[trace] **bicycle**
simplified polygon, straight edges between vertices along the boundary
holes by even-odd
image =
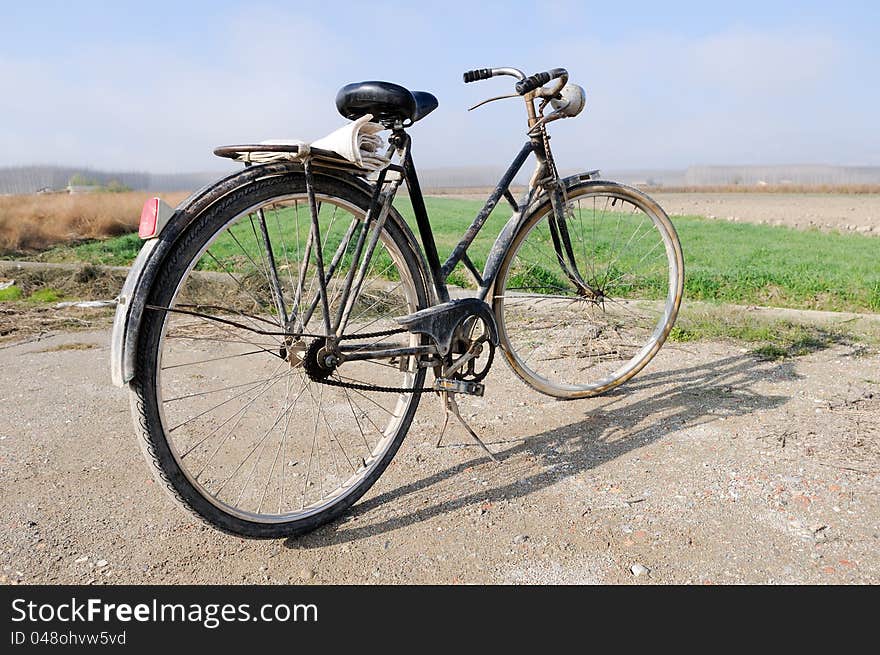
[[[677,316],[683,288],[683,257],[675,229],[659,205],[639,190],[596,178],[597,170],[560,178],[550,147],[547,124],[580,114],[585,94],[561,68],[530,76],[510,67],[465,72],[465,83],[504,75],[516,77],[516,93],[486,100],[523,97],[528,114],[528,139],[446,260],[441,262],[413,159],[408,128],[438,106],[434,96],[381,81],[344,86],[336,104],[346,118],[374,121],[389,133],[386,166],[371,172],[335,152],[300,144],[275,143],[220,147],[214,154],[245,162],[245,168],[192,195],[174,211],[155,199],[145,205],[140,232],[147,239],[120,294],[111,346],[113,381],[130,387],[132,410],[140,441],[157,477],[179,503],[215,528],[241,536],[271,538],[301,535],[340,516],[372,486],[394,457],[412,421],[422,394],[438,394],[449,417],[454,415],[492,458],[496,459],[458,413],[457,395],[481,395],[498,347],[515,374],[535,390],[562,399],[586,398],[609,391],[636,375],[661,348]],[[467,251],[503,198],[512,212],[480,268]],[[406,183],[420,241],[392,203],[401,184]],[[450,288],[447,279],[460,263],[473,276],[476,292]],[[520,199],[509,188],[530,154],[536,167]],[[426,385],[428,368],[435,380]]]

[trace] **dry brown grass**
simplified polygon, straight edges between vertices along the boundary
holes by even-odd
[[[126,192],[122,193],[52,194],[0,196],[0,252],[17,252],[41,250],[60,243],[69,243],[87,239],[103,238],[115,236],[136,230],[142,207],[146,199],[158,194],[143,192]],[[188,194],[180,193],[161,194],[165,201],[174,206],[184,199]]]

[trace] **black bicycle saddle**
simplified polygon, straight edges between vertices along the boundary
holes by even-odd
[[[379,81],[366,81],[345,85],[336,96],[336,107],[344,117],[354,120],[368,113],[373,115],[375,121],[389,125],[399,121],[414,123],[427,115],[438,106],[438,99],[433,95],[423,91],[413,92],[397,84]]]

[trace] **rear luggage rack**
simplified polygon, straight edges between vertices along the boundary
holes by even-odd
[[[245,163],[245,165],[286,161],[301,162],[305,157],[310,157],[315,167],[338,169],[363,174],[367,174],[373,171],[361,167],[335,152],[312,147],[307,145],[285,144],[246,144],[222,146],[217,148],[212,152],[217,156]]]

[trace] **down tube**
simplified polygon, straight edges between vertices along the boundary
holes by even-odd
[[[520,151],[490,195],[483,207],[473,221],[443,266],[441,271],[444,281],[459,262],[481,229],[501,198],[508,189],[513,179],[522,167],[528,156],[535,150],[532,142],[527,142]]]
[[[526,208],[530,206],[535,190],[531,188],[520,202],[520,205],[500,231],[487,257],[482,276],[483,280],[476,297],[484,301],[493,286],[502,261],[507,253],[513,239],[521,228]]]

